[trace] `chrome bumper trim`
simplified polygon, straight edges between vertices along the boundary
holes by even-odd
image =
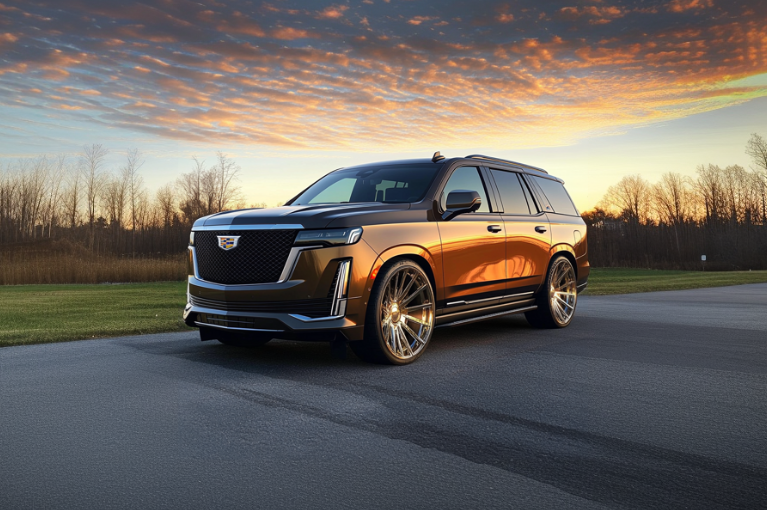
[[[194,324],[200,327],[208,327],[226,330],[231,330],[251,332],[262,332],[279,333],[283,333],[286,331],[284,330],[262,329],[233,327],[217,325],[199,322],[200,321],[194,321]]]
[[[299,314],[289,314],[289,316],[298,320],[309,323],[327,321],[340,319],[344,318],[344,315],[330,316],[326,317],[314,318],[307,317]]]

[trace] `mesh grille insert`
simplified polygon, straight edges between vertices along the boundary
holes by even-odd
[[[278,281],[284,267],[297,234],[297,230],[243,230],[241,231],[201,231],[195,233],[195,248],[199,275],[203,280],[224,284],[238,284],[271,283]],[[230,250],[224,250],[219,247],[217,236],[240,236],[237,247]]]

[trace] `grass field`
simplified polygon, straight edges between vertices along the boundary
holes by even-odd
[[[115,285],[42,285],[0,286],[0,346],[65,341],[71,340],[187,330],[180,317],[185,304],[186,282],[156,282]]]
[[[0,286],[0,346],[50,342],[185,330],[181,315],[185,302],[186,282],[158,282],[151,283],[112,285],[44,285]],[[767,282],[767,271],[739,272],[701,272],[630,269],[593,269],[586,295],[600,295],[684,289]]]
[[[589,284],[585,295],[604,295],[660,291],[690,289],[767,282],[767,271],[737,271],[715,272],[659,270],[612,268],[592,268]]]

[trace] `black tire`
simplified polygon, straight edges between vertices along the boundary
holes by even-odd
[[[534,327],[544,329],[552,329],[563,328],[569,325],[574,315],[577,302],[577,296],[575,270],[569,259],[564,256],[558,256],[551,260],[543,286],[536,297],[537,310],[525,312],[526,319]],[[560,296],[565,295],[564,301]]]
[[[349,343],[350,348],[363,361],[380,364],[403,365],[416,361],[425,351],[433,333],[435,304],[433,288],[427,274],[412,260],[401,260],[387,267],[378,273],[367,307],[363,340]],[[391,299],[396,293],[391,290],[406,290],[402,298],[391,303]],[[384,307],[386,302],[398,306],[394,313]],[[417,297],[420,302],[415,306],[411,304]],[[395,314],[399,320],[392,320]],[[397,350],[397,344],[402,350]]]
[[[273,338],[257,333],[248,333],[246,332],[238,333],[212,328],[201,328],[200,333],[201,339],[206,340],[214,338],[223,344],[230,346],[251,348],[263,346]]]

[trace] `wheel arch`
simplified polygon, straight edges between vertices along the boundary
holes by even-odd
[[[436,300],[441,299],[442,290],[441,285],[442,281],[441,274],[431,253],[423,247],[416,245],[402,245],[391,248],[381,253],[374,263],[368,276],[369,284],[365,286],[364,303],[368,302],[374,284],[378,274],[387,267],[401,260],[410,260],[417,264],[427,275],[432,285]]]
[[[548,267],[551,267],[551,265],[556,258],[563,256],[569,260],[573,267],[575,272],[576,281],[578,277],[578,272],[577,259],[575,253],[574,248],[567,244],[563,243],[552,247],[550,253],[550,255]]]

